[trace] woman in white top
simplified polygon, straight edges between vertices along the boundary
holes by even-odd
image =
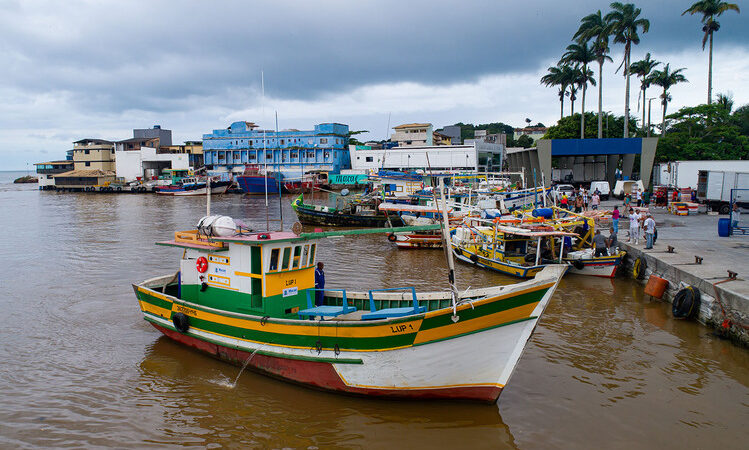
[[[640,227],[640,214],[635,213],[631,207],[629,213],[630,228],[629,233],[629,237],[628,242],[631,243],[638,244],[639,239]]]

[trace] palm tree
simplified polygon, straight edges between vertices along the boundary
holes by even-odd
[[[590,49],[585,41],[581,43],[575,43],[568,46],[566,51],[561,58],[560,63],[571,63],[580,67],[577,85],[582,89],[581,106],[581,111],[580,138],[584,140],[584,123],[585,101],[588,78],[582,74],[590,73],[592,82],[591,84],[595,86],[595,81],[592,77],[592,72],[588,68],[588,64],[596,60],[596,56],[591,48]]]
[[[669,88],[679,83],[688,81],[681,72],[686,69],[684,68],[677,69],[673,71],[670,70],[670,64],[666,64],[662,70],[657,70],[652,73],[653,78],[652,83],[663,88],[663,92],[661,96],[662,101],[662,118],[661,135],[665,137],[666,129],[665,119],[668,102],[671,100],[671,96],[667,93]]]
[[[574,103],[577,98],[576,94],[579,86],[578,81],[580,77],[578,72],[579,68],[568,65],[564,65],[562,69],[562,77],[566,82],[569,91],[570,103],[570,115],[574,115]]]
[[[608,45],[609,35],[610,35],[609,26],[604,19],[600,10],[583,18],[580,26],[573,38],[581,42],[593,41],[592,48],[599,66],[598,77],[598,86],[599,90],[598,101],[598,139],[602,138],[603,134],[602,109],[602,66],[606,60],[613,61],[608,55],[610,50]]]
[[[645,130],[645,114],[646,90],[651,84],[652,80],[649,76],[654,68],[658,66],[660,62],[651,59],[651,54],[647,53],[644,59],[632,63],[629,70],[639,78],[641,78],[641,86],[643,105],[643,113],[642,126]]]
[[[708,81],[708,104],[711,103],[712,82],[713,40],[713,34],[720,29],[720,25],[715,18],[720,16],[724,11],[733,10],[740,13],[738,5],[731,3],[727,3],[720,0],[702,0],[695,3],[688,9],[681,14],[684,15],[688,13],[691,15],[698,14],[703,14],[702,23],[704,24],[702,30],[704,34],[702,42],[702,46],[704,51],[707,40],[709,39],[709,58]]]
[[[544,75],[541,79],[541,83],[548,87],[553,86],[559,86],[558,94],[560,101],[560,119],[564,117],[563,108],[564,98],[567,93],[567,88],[569,81],[566,77],[563,71],[564,67],[563,65],[558,65],[555,67],[549,67],[547,75]]]
[[[638,18],[641,12],[641,8],[637,8],[632,4],[622,4],[620,1],[609,4],[613,10],[604,17],[609,25],[615,43],[622,43],[625,45],[623,61],[625,81],[625,107],[624,138],[629,137],[629,113],[630,73],[629,69],[630,63],[631,48],[632,44],[638,45],[640,41],[638,30],[641,29],[643,33],[648,33],[650,24],[648,20],[643,18]]]
[[[724,108],[727,112],[731,113],[734,103],[734,101],[731,94],[723,94],[719,93],[716,99],[716,103]]]

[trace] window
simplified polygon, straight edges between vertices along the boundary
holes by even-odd
[[[283,253],[282,266],[282,270],[288,270],[289,268],[290,259],[291,253],[291,248],[289,247],[285,247]]]
[[[301,258],[301,252],[302,246],[295,246],[294,249],[293,261],[292,268],[297,270],[300,266]]]
[[[90,166],[90,162],[88,161],[86,161],[85,164],[86,167],[89,167]]]
[[[266,159],[273,159],[273,152],[271,151],[267,151],[266,154]]]
[[[315,256],[316,244],[311,244],[310,248],[309,265],[313,265],[315,261]]]
[[[88,155],[89,153],[90,155],[90,150],[86,149],[85,151],[84,149],[84,153]]]
[[[303,251],[303,253],[301,263],[302,266],[306,266],[310,263],[308,262],[309,250],[310,245],[305,245]]]
[[[366,156],[366,162],[373,162],[373,158],[372,156],[368,156],[367,158]]]
[[[280,141],[281,146],[282,145],[284,144],[284,140],[282,138]]]
[[[277,270],[278,266],[279,249],[272,249],[271,253],[269,271],[273,271]]]
[[[321,138],[320,141],[321,144],[327,144],[328,141],[327,138]]]

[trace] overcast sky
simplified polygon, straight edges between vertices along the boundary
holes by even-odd
[[[0,170],[25,169],[27,164],[63,157],[74,141],[88,136],[116,140],[132,137],[132,129],[158,125],[173,130],[174,142],[199,139],[204,134],[238,120],[250,120],[272,129],[276,110],[280,128],[311,129],[314,124],[331,121],[346,123],[354,130],[370,130],[367,138],[382,139],[388,136],[388,127],[407,122],[432,122],[436,128],[457,122],[480,123],[500,121],[521,127],[526,117],[550,125],[560,118],[556,89],[541,86],[538,79],[559,59],[583,16],[600,9],[606,14],[609,1],[567,0],[437,2],[433,1],[157,1],[64,1],[0,1]],[[707,53],[701,50],[701,25],[697,16],[680,16],[693,0],[637,1],[652,28],[633,49],[633,61],[650,52],[655,59],[683,68],[690,83],[673,88],[669,111],[706,101]],[[725,13],[715,40],[713,92],[732,94],[737,106],[749,103],[749,11]],[[614,45],[612,56],[617,63],[604,66],[604,110],[623,114],[624,78],[614,72],[621,57],[622,45]],[[586,111],[597,109],[597,89],[589,90]],[[632,114],[638,115],[637,80],[633,77]],[[660,115],[660,105],[653,101],[654,122]],[[264,102],[260,86],[261,70],[265,80]],[[745,1],[733,0],[746,10]]]

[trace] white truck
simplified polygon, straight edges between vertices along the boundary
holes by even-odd
[[[742,191],[735,191],[734,202],[739,203],[739,207],[749,207],[749,172],[701,170],[699,173],[697,185],[697,197],[699,201],[708,205],[712,210],[717,211],[721,214],[728,214],[730,211],[731,195],[731,191],[737,189],[742,189]]]
[[[720,171],[749,172],[749,160],[706,160],[704,161],[676,161],[657,164],[653,171],[653,184],[658,185],[675,187],[680,189],[687,188],[696,189],[698,182],[698,171]]]

